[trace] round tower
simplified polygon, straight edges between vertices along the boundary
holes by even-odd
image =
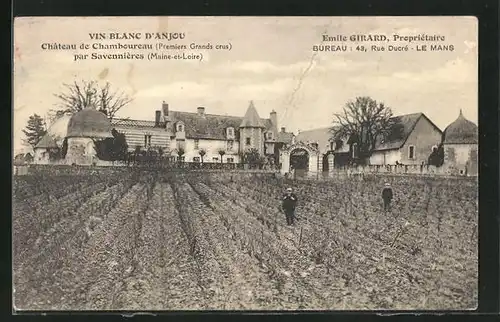
[[[451,173],[465,175],[477,175],[478,171],[478,126],[464,117],[461,109],[459,115],[456,120],[446,127],[443,133],[444,163]]]
[[[106,115],[103,113],[92,108],[87,108],[76,113],[70,118],[67,129],[68,149],[66,155],[66,162],[69,164],[78,164],[89,165],[94,163],[97,160],[94,140],[99,140],[112,137],[111,130],[111,124]]]

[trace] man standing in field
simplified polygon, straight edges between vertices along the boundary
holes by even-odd
[[[390,207],[393,196],[393,193],[391,185],[389,183],[385,183],[384,187],[382,191],[382,197],[384,204],[384,209],[385,211],[390,210]]]
[[[292,225],[294,224],[295,214],[295,210],[296,204],[298,200],[297,196],[293,193],[292,188],[287,188],[282,200],[282,208],[285,213],[287,222],[288,225]]]

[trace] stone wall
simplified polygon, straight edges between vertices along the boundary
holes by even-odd
[[[349,167],[329,169],[328,173],[322,175],[324,176],[333,177],[340,175],[372,174],[398,174],[421,175],[431,175],[466,176],[477,176],[477,172],[461,172],[452,167],[446,166],[437,167],[429,165],[398,165],[400,166],[392,165],[367,165],[365,166]]]
[[[68,138],[68,148],[65,159],[67,164],[85,165],[89,165],[93,163],[96,158],[94,146],[92,139],[86,138]]]

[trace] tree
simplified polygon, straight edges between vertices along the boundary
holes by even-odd
[[[66,138],[64,138],[61,149],[60,154],[62,159],[64,159],[66,156],[68,148],[68,139]]]
[[[252,168],[257,166],[261,164],[262,160],[262,159],[258,150],[254,148],[253,148],[246,151],[243,156],[244,163],[246,163],[250,164]]]
[[[123,161],[127,159],[128,146],[126,142],[125,134],[119,132],[115,129],[112,129],[111,133],[113,137],[99,140],[94,140],[97,155],[100,160],[109,161]]]
[[[63,84],[65,88],[65,92],[54,94],[59,100],[59,109],[53,112],[58,116],[66,114],[73,114],[88,107],[97,109],[105,114],[111,120],[120,109],[130,103],[133,100],[129,96],[121,92],[111,90],[111,86],[108,82],[102,86],[97,81],[84,81],[78,82],[76,81],[71,84]]]
[[[444,163],[444,148],[442,144],[441,144],[437,147],[433,148],[433,150],[430,155],[428,159],[428,164],[431,165],[438,167],[442,166]]]
[[[227,152],[223,149],[219,149],[218,152],[219,156],[220,154],[221,159],[221,163],[223,163],[223,157],[226,153]]]
[[[165,153],[164,149],[162,147],[158,147],[157,149],[158,153],[158,156],[160,160],[162,159]]]
[[[178,147],[177,150],[178,159],[179,161],[183,161],[184,156],[185,152],[185,149],[182,147]]]
[[[391,109],[383,104],[376,101],[369,97],[357,97],[354,101],[350,101],[345,104],[342,113],[335,113],[334,116],[333,126],[331,130],[332,134],[334,140],[340,140],[347,139],[349,144],[356,144],[356,151],[355,157],[356,161],[365,161],[372,153],[376,147],[376,143],[390,136],[396,136],[401,129],[396,125]]]
[[[198,152],[201,158],[201,163],[205,162],[204,161],[204,157],[206,154],[206,150],[204,149],[200,149],[199,152]]]
[[[111,151],[112,161],[118,161],[118,160],[122,161],[126,160],[127,155],[128,151],[128,145],[126,141],[126,138],[124,134],[119,132],[115,129],[112,129],[111,133],[113,136],[112,150]]]
[[[25,144],[30,145],[33,149],[43,136],[47,134],[45,123],[42,117],[36,114],[30,116],[27,122],[26,128],[22,130],[26,137],[24,141]]]

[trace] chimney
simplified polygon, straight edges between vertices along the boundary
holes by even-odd
[[[277,115],[276,111],[272,110],[270,113],[270,119],[272,123],[276,130],[277,128]]]
[[[161,115],[161,111],[160,110],[156,110],[155,115],[155,125],[157,128],[160,124]]]
[[[285,127],[281,127],[281,133],[285,133]]]
[[[164,100],[162,104],[162,108],[163,116],[165,117],[169,115],[169,106]]]
[[[198,107],[197,110],[198,116],[203,116],[201,117],[205,116],[205,108],[203,107]]]

